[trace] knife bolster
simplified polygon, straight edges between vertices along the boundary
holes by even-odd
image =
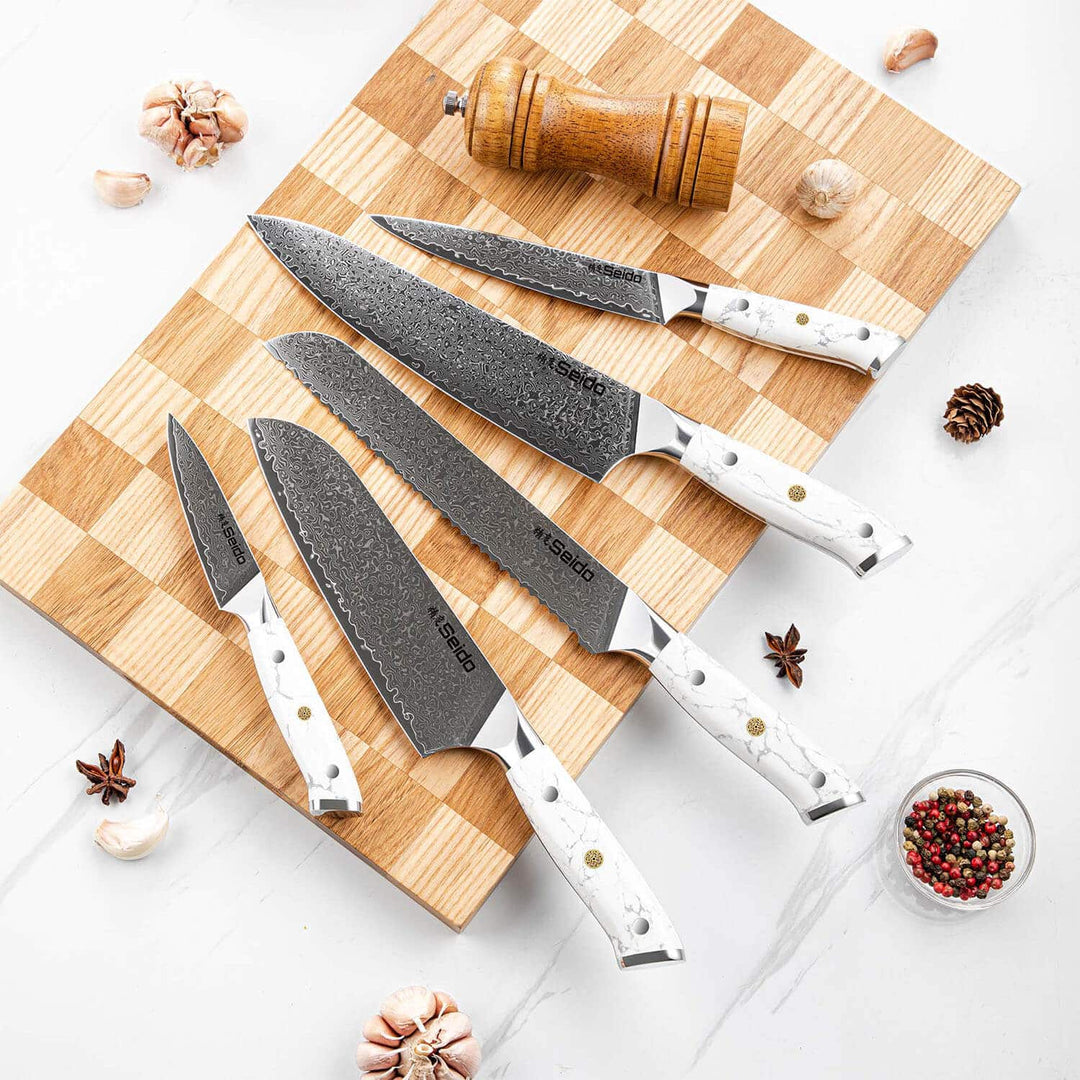
[[[699,208],[726,210],[731,198],[747,110],[743,102],[680,91],[662,95],[638,97],[615,96],[572,85],[527,68],[523,62],[504,56],[481,65],[468,92],[464,116],[466,145],[470,156],[483,165],[533,172],[569,168],[611,178],[664,202]]]

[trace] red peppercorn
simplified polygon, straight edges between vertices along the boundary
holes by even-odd
[[[949,876],[953,879],[957,879],[961,877],[961,870],[957,867],[953,866],[949,871]]]
[[[996,861],[990,861],[987,865],[988,871],[992,874],[997,874],[999,867],[999,863]]]
[[[929,816],[933,819],[937,819],[940,817],[940,813],[936,807],[935,803],[929,811]]]
[[[945,887],[943,883],[939,881],[933,882],[933,887],[934,891],[938,893],[942,893]]]
[[[976,840],[978,837],[978,833],[974,830],[968,829],[966,833],[966,839],[970,842]]]
[[[971,867],[976,870],[980,869],[983,865],[982,859],[976,856],[971,859]],[[993,864],[993,869],[996,870],[997,869],[996,864]]]
[[[931,840],[933,835],[930,830],[922,830],[920,836],[925,840]]]
[[[952,816],[956,814],[956,805],[950,802],[946,805],[945,809],[946,815]]]
[[[929,848],[931,854],[940,854],[940,846],[935,843],[930,843]]]
[[[954,845],[959,844],[960,838],[957,833],[951,833],[950,836],[950,843]]]
[[[930,858],[931,863],[936,866],[940,865],[942,861],[940,855],[936,854],[932,854]]]
[[[909,851],[907,855],[907,862],[912,865],[915,865],[921,862],[921,858],[916,851]]]
[[[942,895],[946,897],[950,897],[954,895],[954,891],[951,886],[945,885],[942,891]]]
[[[959,898],[963,901],[966,901],[970,899],[972,895],[971,891],[967,889],[963,889],[959,894]]]
[[[983,826],[983,831],[989,835],[995,833],[997,828],[996,824],[992,822],[986,822]]]
[[[996,889],[1000,889],[1003,883],[1001,878],[995,877],[990,881],[991,888]]]

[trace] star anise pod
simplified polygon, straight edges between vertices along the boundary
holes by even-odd
[[[109,758],[99,753],[99,766],[76,760],[76,769],[90,781],[92,785],[85,790],[88,795],[100,793],[102,804],[109,805],[111,795],[115,794],[119,802],[123,802],[127,796],[129,789],[135,786],[136,781],[123,775],[125,752],[123,744],[117,738]]]
[[[800,635],[795,625],[791,624],[784,637],[765,632],[766,640],[772,651],[763,657],[776,663],[778,679],[786,676],[796,689],[802,685],[803,673],[800,665],[806,654],[807,649],[799,648]]]

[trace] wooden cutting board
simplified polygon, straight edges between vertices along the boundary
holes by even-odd
[[[745,2],[726,0],[440,0],[259,209],[337,230],[681,410],[805,469],[812,466],[873,383],[842,368],[787,356],[682,319],[666,329],[576,308],[437,262],[399,243],[365,220],[364,212],[381,211],[463,223],[712,282],[735,284],[874,320],[909,337],[1017,195],[1019,185]],[[668,462],[650,458],[623,463],[600,486],[552,462],[458,406],[354,335],[294,284],[244,226],[0,507],[0,580],[302,813],[305,790],[262,697],[238,620],[216,611],[173,491],[164,438],[168,410],[192,432],[221,481],[342,735],[365,794],[363,817],[318,823],[455,929],[469,921],[528,839],[530,829],[492,759],[459,750],[420,760],[383,705],[313,588],[259,478],[244,424],[251,415],[284,416],[315,428],[355,464],[541,733],[576,776],[647,683],[647,670],[629,658],[589,656],[564,626],[464,540],[342,427],[260,344],[261,339],[300,328],[334,332],[351,342],[680,628],[689,627],[752,545],[762,528]],[[465,154],[461,120],[442,116],[442,95],[467,85],[480,61],[503,53],[549,73],[621,94],[686,89],[746,100],[750,114],[732,207],[727,214],[682,210],[581,175],[528,175],[479,167]],[[823,156],[842,158],[862,174],[862,196],[842,220],[822,223],[800,212],[792,192],[804,165]],[[718,768],[741,768],[715,747]],[[900,524],[903,507],[883,506]]]

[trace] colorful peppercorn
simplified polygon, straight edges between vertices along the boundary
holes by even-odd
[[[1015,840],[1012,830],[1007,829],[1008,817],[994,813],[994,807],[969,790],[942,788],[915,802],[904,819],[902,847],[913,877],[931,887],[937,895],[966,902],[973,898],[986,899],[991,890],[1000,890],[1015,870]]]

